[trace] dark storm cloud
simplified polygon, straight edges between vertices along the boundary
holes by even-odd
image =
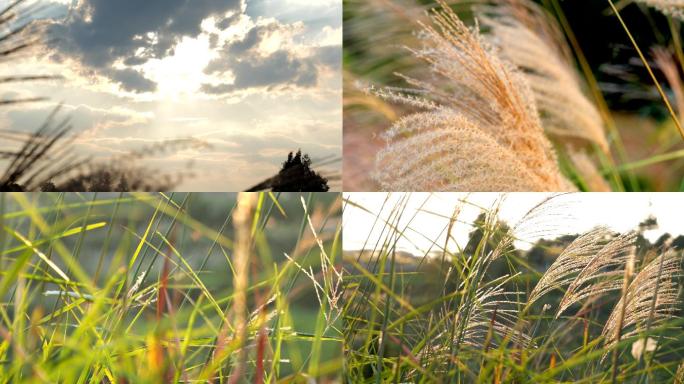
[[[252,27],[242,39],[230,43],[226,45],[226,53],[232,55],[241,55],[253,49],[270,34],[281,28],[277,23],[271,23]]]
[[[257,49],[261,42],[273,33],[286,27],[276,23],[255,25],[240,39],[227,42],[220,52],[220,57],[210,62],[206,68],[204,73],[221,75],[230,72],[234,79],[232,84],[225,83],[217,85],[205,84],[201,87],[202,91],[208,94],[224,94],[250,88],[265,87],[269,88],[293,86],[304,88],[317,86],[319,67],[329,67],[335,69],[339,69],[341,61],[341,46],[336,46],[316,48],[311,56],[300,57],[285,49],[278,50],[267,55],[263,56]]]
[[[149,81],[137,73],[108,70],[114,62],[122,60],[128,65],[141,64],[152,58],[160,58],[173,53],[173,49],[183,36],[195,37],[201,33],[201,21],[213,15],[221,16],[230,11],[241,13],[244,0],[84,0],[65,21],[53,24],[48,32],[55,39],[56,57],[58,61],[61,55],[76,58],[85,66],[120,83],[126,89],[141,92],[153,89]],[[227,28],[233,18],[229,18],[222,20]],[[156,36],[147,36],[152,32]]]

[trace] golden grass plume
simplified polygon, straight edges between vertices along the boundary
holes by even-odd
[[[581,145],[585,143],[593,143],[606,153],[609,153],[609,145],[605,135],[602,118],[596,107],[585,95],[581,87],[582,82],[571,61],[570,51],[556,22],[542,9],[537,5],[527,1],[511,1],[498,6],[487,6],[477,7],[477,17],[483,28],[487,30],[487,38],[496,48],[500,56],[520,69],[531,88],[541,117],[542,124],[547,133],[573,145]]]
[[[477,29],[469,29],[443,1],[439,1],[442,8],[431,13],[434,26],[422,24],[422,35],[425,45],[420,49],[409,49],[414,55],[428,63],[433,76],[429,82],[404,76],[405,80],[417,89],[400,93],[390,90],[376,91],[379,95],[389,100],[401,102],[427,111],[408,116],[400,120],[386,133],[387,147],[378,154],[376,178],[384,189],[390,190],[533,191],[562,191],[575,189],[560,172],[553,147],[545,135],[539,118],[534,95],[522,73],[512,64],[500,58],[493,47],[481,37]]]

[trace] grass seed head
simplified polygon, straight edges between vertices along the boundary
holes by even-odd
[[[421,49],[410,49],[414,55],[428,64],[432,75],[429,80],[416,80],[404,77],[411,84],[420,88],[421,97],[390,92],[380,93],[381,96],[426,110],[398,121],[387,133],[387,147],[378,154],[376,178],[384,189],[390,190],[533,191],[557,191],[572,190],[573,186],[560,174],[555,153],[541,126],[534,96],[523,74],[512,64],[500,58],[493,47],[481,36],[476,28],[468,28],[444,2],[440,2],[442,8],[432,13],[433,25],[424,25],[421,35],[425,44]]]

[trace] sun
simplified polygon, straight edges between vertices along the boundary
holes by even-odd
[[[211,50],[208,36],[203,34],[196,38],[184,37],[175,48],[174,54],[163,58],[150,60],[140,67],[146,77],[157,83],[156,98],[161,100],[180,101],[197,97],[197,93],[201,85],[207,78],[203,71],[211,60],[215,57],[215,52]]]

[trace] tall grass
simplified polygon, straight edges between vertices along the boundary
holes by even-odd
[[[329,382],[337,379],[342,365],[339,292],[341,276],[337,262],[341,247],[340,199],[337,194],[295,194],[279,195],[268,193],[222,194],[15,194],[0,194],[0,382],[138,383],[177,382]]]
[[[345,125],[352,148],[346,150],[349,157],[376,154],[375,164],[366,164],[366,172],[350,173],[350,190],[361,183],[367,189],[426,191],[442,190],[463,191],[571,190],[614,191],[648,189],[643,180],[658,179],[654,184],[679,189],[681,174],[681,143],[679,120],[668,91],[660,82],[663,74],[670,81],[673,71],[654,65],[647,52],[650,47],[640,47],[618,10],[628,6],[638,10],[638,4],[626,1],[605,4],[605,21],[624,27],[623,35],[649,75],[647,86],[656,86],[658,102],[667,107],[671,118],[651,133],[652,141],[661,143],[648,150],[624,147],[636,128],[615,123],[621,112],[609,110],[602,87],[592,71],[562,8],[556,0],[534,1],[501,0],[493,1],[346,1],[345,20]],[[652,24],[660,43],[676,54],[676,61],[682,58],[676,2],[646,2],[666,11],[672,39],[666,38],[668,24]],[[516,94],[518,102],[511,102],[501,93],[493,92],[497,84],[506,84],[508,94]],[[670,169],[662,179],[648,173],[656,166]],[[356,136],[385,139],[359,144]],[[671,86],[676,97],[682,92],[677,86]],[[681,64],[677,64],[674,72],[678,77]],[[634,77],[634,73],[625,73],[623,78]],[[370,91],[363,95],[359,89]]]
[[[387,197],[381,207],[359,205],[352,194],[346,198],[347,208],[365,211],[375,222],[362,250],[345,250],[345,306],[344,333],[346,356],[345,378],[348,383],[412,382],[421,383],[585,382],[672,382],[684,357],[682,277],[682,252],[666,244],[660,249],[638,240],[639,231],[618,234],[602,226],[576,237],[561,250],[545,249],[559,254],[553,263],[535,261],[514,247],[515,241],[533,233],[549,233],[559,219],[554,213],[552,198],[533,208],[517,223],[503,223],[499,218],[500,201],[483,210],[481,217],[473,225],[469,241],[466,246],[455,243],[455,223],[468,223],[460,214],[470,203],[466,197],[453,213],[433,213],[449,220],[438,234],[426,232],[413,223],[416,214],[407,209],[411,195]],[[397,247],[399,240],[410,243],[415,238],[427,239],[431,247],[423,254],[408,256]]]

